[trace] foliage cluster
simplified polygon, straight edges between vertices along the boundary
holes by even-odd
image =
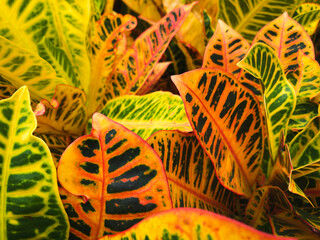
[[[0,2],[0,141],[0,239],[223,239],[296,239],[320,239],[320,67],[318,62],[320,45],[320,5],[311,1],[293,0],[244,1],[240,0],[203,1],[188,3],[177,0],[136,1],[76,0],[12,0]]]

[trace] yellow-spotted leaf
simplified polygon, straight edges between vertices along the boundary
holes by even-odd
[[[235,216],[236,195],[222,186],[219,182],[216,176],[213,164],[210,159],[203,150],[199,142],[193,133],[184,133],[177,131],[159,131],[147,139],[148,144],[155,150],[160,157],[164,165],[169,184],[173,205],[175,208],[186,207],[198,208],[207,210],[231,217]]]
[[[163,54],[169,44],[169,43],[180,27],[191,10],[194,4],[189,4],[176,9],[170,12],[154,25],[141,34],[135,41],[133,46],[126,53],[116,66],[114,71],[111,75],[110,79],[108,79],[105,97],[103,104],[108,100],[116,96],[120,96],[126,94],[134,94],[138,91],[151,73]]]
[[[6,84],[13,87],[18,88],[25,85],[28,86],[32,99],[35,100],[47,99],[48,100],[52,98],[54,94],[55,87],[57,84],[61,84],[68,83],[62,79],[57,77],[55,71],[51,65],[37,55],[25,49],[20,47],[14,43],[0,36],[0,75],[4,80]]]
[[[140,136],[141,138],[146,139],[152,134],[160,130],[165,130],[176,129],[187,132],[192,131],[191,127],[185,112],[183,102],[180,97],[167,92],[156,92],[141,96],[127,96],[119,97],[108,102],[104,108],[100,112],[115,121],[123,125]]]
[[[42,140],[32,135],[32,133],[36,127],[36,120],[31,108],[27,87],[22,87],[10,98],[0,101],[0,182],[1,186],[0,191],[1,195],[0,208],[1,223],[0,228],[0,239],[6,240],[27,239],[55,239],[59,240],[68,239],[68,233],[69,227],[66,215],[61,202],[58,191],[56,173],[49,150]]]
[[[184,208],[174,209],[157,214],[142,221],[130,229],[122,233],[119,233],[113,236],[105,236],[99,240],[113,240],[124,239],[131,240],[138,239],[136,240],[149,239],[183,239],[187,240],[200,239],[207,239],[222,240],[226,239],[239,240],[247,239],[248,240],[264,240],[273,239],[294,240],[294,238],[283,238],[264,233],[235,220],[213,213],[204,210]]]
[[[91,43],[91,79],[89,85],[88,97],[87,104],[90,115],[97,110],[103,98],[104,93],[106,90],[106,82],[108,78],[115,66],[116,55],[117,53],[119,40],[122,39],[122,34],[126,31],[128,31],[132,29],[136,26],[137,22],[136,18],[130,15],[112,14],[104,14],[100,20],[95,23],[95,27],[94,36],[92,36]]]
[[[222,21],[218,20],[217,26],[213,36],[207,45],[202,67],[205,68],[218,68],[230,73],[238,77],[241,70],[236,64],[244,57],[247,52],[249,48],[249,44],[241,35],[236,32]]]
[[[205,42],[206,47],[208,43],[212,36],[213,36],[214,32],[214,28],[212,22],[212,20],[210,16],[207,12],[206,10],[203,10],[204,25],[205,29],[205,33],[206,37]]]
[[[304,3],[299,6],[295,11],[292,17],[296,21],[301,25],[302,25],[307,32],[310,37],[316,30],[317,26],[320,19],[320,6],[319,4],[311,3]]]
[[[296,104],[295,109],[290,118],[288,128],[293,130],[302,129],[315,117],[319,116],[320,114],[319,110],[319,106],[317,103],[310,101],[304,101],[306,102],[301,102]]]
[[[162,0],[123,0],[123,2],[125,2],[127,6],[139,14],[142,18],[152,22],[156,22],[160,20],[162,13],[164,16],[163,11]]]
[[[319,239],[320,235],[312,231],[310,227],[302,221],[296,216],[293,213],[284,211],[284,212],[279,213],[268,218],[272,227],[273,233],[274,235],[278,236],[282,236],[293,237],[298,239],[307,240],[312,240]]]
[[[299,50],[314,59],[314,49],[312,41],[301,25],[291,18],[289,16],[286,12],[276,19],[270,22],[258,32],[252,43],[253,44],[260,42],[265,43],[273,48],[283,67],[285,73],[296,70],[298,67],[298,62],[297,55]]]
[[[72,143],[63,154],[58,165],[58,178],[63,188],[70,193],[79,197],[71,199],[69,204],[75,209],[79,209],[77,222],[81,223],[81,227],[87,234],[86,239],[97,239],[107,234],[119,232],[125,230],[146,217],[161,211],[172,208],[171,200],[166,177],[160,159],[151,147],[143,140],[138,136],[121,125],[113,121],[99,113],[94,113],[92,123],[93,127],[91,135],[86,135],[79,138]]]
[[[294,169],[293,173],[293,177],[296,178],[309,174],[315,174],[320,179],[320,153],[319,149],[320,141],[320,117],[318,116],[313,119],[291,142],[289,147],[293,165]]]
[[[83,133],[85,126],[87,118],[86,108],[85,105],[86,99],[85,95],[83,91],[77,88],[67,85],[58,85],[53,99],[57,106],[53,106],[50,102],[46,100],[42,100],[42,104],[45,106],[45,110],[44,114],[37,116],[38,124],[36,131],[37,134],[43,133],[44,134],[51,134],[69,136],[79,136]]]
[[[219,0],[219,13],[218,18],[223,20],[225,23],[231,27],[247,40],[252,41],[256,34],[260,29],[286,11],[290,14],[293,12],[296,6],[296,0],[268,0],[264,1],[250,0],[247,1],[243,0]]]
[[[281,129],[286,134],[287,125],[295,107],[296,98],[294,90],[292,86],[286,78],[279,60],[272,48],[265,44],[261,43],[256,43],[250,50],[246,56],[238,65],[243,68],[255,77],[260,79],[264,87],[264,101],[266,116],[266,120],[269,139],[269,147],[272,159],[276,159],[278,149],[281,139]]]
[[[218,69],[198,69],[181,75],[173,76],[172,78],[184,102],[188,118],[195,133],[201,144],[211,159],[215,167],[217,175],[223,186],[239,194],[250,197],[258,174],[263,152],[263,131],[259,103],[254,97],[251,92],[247,91],[231,74]]]

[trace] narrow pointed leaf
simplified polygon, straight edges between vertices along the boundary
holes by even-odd
[[[156,92],[142,96],[125,96],[114,99],[110,101],[106,104],[105,108],[100,111],[102,114],[123,125],[140,136],[141,138],[146,139],[152,134],[160,130],[176,129],[187,132],[192,131],[191,127],[185,112],[183,102],[180,97],[167,92]]]
[[[96,239],[104,235],[125,230],[144,218],[157,212],[172,208],[168,185],[160,158],[156,154],[148,144],[135,134],[122,126],[99,113],[93,114],[93,128],[91,134],[83,136],[74,141],[66,150],[61,157],[58,168],[58,175],[61,185],[70,193],[77,196],[83,196],[82,200],[73,201],[71,204],[74,209],[80,209],[79,203],[82,207],[82,211],[77,212],[78,218],[77,222],[83,222],[82,227],[88,230],[88,239]]]
[[[157,23],[148,29],[137,38],[132,47],[126,53],[117,65],[110,79],[108,79],[107,86],[107,90],[105,94],[105,99],[103,105],[108,100],[114,97],[130,93],[133,94],[137,92],[141,87],[151,73],[163,54],[169,44],[169,43],[180,27],[191,10],[194,4],[190,4],[176,9],[169,13]]]
[[[249,44],[243,37],[222,21],[218,20],[217,26],[213,36],[210,40],[207,46],[203,61],[202,68],[218,68],[230,73],[231,73],[237,77],[242,69],[236,65],[245,55],[249,48]]]
[[[304,3],[299,6],[295,11],[293,15],[293,19],[303,26],[304,28],[310,36],[313,35],[316,30],[318,23],[320,19],[320,6],[319,4],[311,3]]]
[[[36,127],[36,120],[30,106],[29,94],[26,87],[22,87],[10,98],[0,101],[0,109],[1,115],[0,126],[0,182],[1,186],[0,191],[1,196],[0,209],[1,222],[0,229],[0,239],[16,240],[17,239],[44,239],[46,238],[59,240],[68,238],[68,232],[69,228],[66,216],[58,193],[56,173],[49,150],[42,140],[32,135],[32,133]]]
[[[0,36],[0,73],[1,77],[7,81],[7,85],[12,86],[18,88],[25,85],[27,86],[31,94],[31,98],[39,100],[44,99],[52,99],[54,92],[56,84],[63,84],[67,82],[57,77],[56,73],[50,64],[45,61],[36,54],[34,54],[25,49],[20,47],[12,42]]]
[[[230,239],[239,240],[243,239],[252,240],[260,240],[275,239],[292,240],[295,238],[282,238],[261,232],[242,223],[220,215],[197,209],[180,208],[182,209],[172,209],[172,210],[160,213],[144,220],[130,229],[122,233],[112,236],[107,236],[99,240],[107,240],[126,239],[130,240],[137,239],[191,239],[213,239],[217,240]]]
[[[227,24],[249,41],[252,41],[256,34],[260,29],[286,11],[290,14],[293,12],[296,6],[296,0],[288,0],[284,1],[280,0],[275,0],[261,1],[251,0],[247,1],[243,0],[238,0],[234,1],[230,0],[219,0],[219,13],[218,18],[223,20]]]
[[[233,217],[235,213],[235,205],[236,195],[222,186],[219,182],[216,176],[213,164],[210,159],[203,150],[197,139],[193,133],[184,133],[177,131],[159,131],[151,136],[147,141],[150,146],[158,153],[164,165],[168,179],[173,205],[175,208],[188,207],[204,209],[218,213],[222,215]]]
[[[227,188],[237,193],[248,197],[251,195],[253,186],[255,183],[262,157],[263,149],[263,132],[259,104],[250,92],[243,88],[239,82],[230,74],[218,69],[199,69],[181,75],[173,76],[172,78],[179,91],[184,102],[187,114],[192,127],[201,144],[213,162],[220,182]]]
[[[286,131],[289,119],[295,107],[295,103],[296,99],[293,87],[291,85],[286,78],[279,60],[273,50],[267,45],[260,43],[253,46],[245,57],[238,65],[243,68],[255,77],[261,79],[261,81],[264,86],[264,100],[267,126],[269,138],[269,143],[272,159],[275,159],[280,143],[281,130]]]
[[[316,229],[320,236],[320,220],[318,216],[319,216],[320,210],[319,208],[316,208],[312,209],[312,208],[307,210],[307,209],[296,208],[295,210],[299,217],[308,224],[315,229]]]

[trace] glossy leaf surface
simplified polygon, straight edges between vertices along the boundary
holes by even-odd
[[[253,46],[245,57],[238,65],[243,68],[255,77],[261,79],[261,81],[264,86],[264,100],[266,115],[266,119],[269,138],[269,143],[272,159],[275,159],[281,139],[280,140],[281,130],[286,131],[289,119],[295,107],[295,103],[296,99],[293,87],[291,85],[286,78],[279,60],[275,52],[267,45],[260,43]]]
[[[293,238],[280,238],[261,232],[242,223],[220,215],[197,209],[180,208],[182,209],[175,209],[157,214],[143,221],[127,231],[113,236],[107,236],[99,240],[107,240],[126,239],[130,240],[137,239],[186,239],[190,240],[195,239],[209,239],[222,240],[227,238],[229,239],[240,240],[244,239],[253,240],[282,239],[293,240]]]
[[[0,233],[0,239],[16,240],[17,239],[42,239],[47,238],[60,240],[68,238],[68,232],[69,228],[66,216],[58,193],[56,173],[49,150],[42,140],[32,135],[32,133],[36,127],[36,120],[30,106],[30,101],[27,87],[22,87],[10,98],[0,101],[0,174],[0,192],[1,196],[0,205],[0,214],[1,218]]]
[[[192,127],[201,144],[213,162],[220,182],[227,188],[239,194],[249,197],[252,192],[252,188],[255,183],[261,161],[263,150],[263,131],[261,121],[261,115],[259,109],[259,104],[255,99],[252,94],[242,87],[240,83],[230,74],[218,69],[199,69],[181,75],[173,76],[172,78],[179,91],[184,102],[187,114]]]
[[[177,131],[159,131],[151,136],[147,141],[160,157],[164,165],[169,184],[173,205],[175,208],[186,207],[198,208],[207,210],[231,217],[235,214],[235,207],[236,195],[222,186],[219,182],[216,176],[213,164],[202,148],[199,142],[193,133],[184,133]]]
[[[169,13],[158,22],[143,33],[136,39],[133,46],[126,53],[117,65],[111,77],[108,81],[104,104],[108,100],[114,97],[130,93],[133,94],[137,92],[151,73],[169,44],[169,43],[191,10],[194,4],[190,4],[176,9]]]
[[[310,36],[316,31],[317,26],[320,19],[320,6],[319,4],[311,3],[304,3],[299,6],[295,11],[293,15],[293,19],[303,26],[304,28]]]
[[[85,234],[87,239],[96,239],[108,233],[113,233],[125,230],[144,218],[157,212],[172,208],[172,206],[167,182],[161,161],[149,145],[132,132],[101,114],[95,113],[93,116],[93,129],[90,135],[83,136],[74,141],[66,150],[61,157],[58,167],[58,177],[61,184],[65,190],[78,197],[73,197],[70,201],[64,202],[72,206],[78,217],[76,221],[81,224],[80,230],[75,228],[77,230]]]

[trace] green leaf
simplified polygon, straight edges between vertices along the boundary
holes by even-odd
[[[237,196],[233,193],[222,186],[219,182],[216,176],[213,164],[202,148],[199,142],[193,133],[184,133],[177,131],[158,131],[147,139],[148,144],[155,150],[162,160],[167,176],[173,204],[175,208],[187,207],[203,209],[218,213],[225,216],[234,217],[236,210],[236,205]]]
[[[291,129],[295,130],[304,128],[312,119],[320,114],[319,110],[319,106],[317,103],[309,101],[305,101],[307,102],[303,102],[297,103],[295,109],[290,118],[288,128]]]
[[[164,130],[177,129],[181,131],[192,131],[192,129],[186,115],[183,103],[180,97],[167,92],[155,92],[142,96],[125,96],[116,98],[110,101],[106,104],[105,108],[100,111],[102,114],[123,125],[140,136],[141,138],[146,139],[152,134],[160,130]]]
[[[310,36],[313,35],[316,30],[318,23],[320,19],[320,6],[319,4],[311,3],[304,3],[299,6],[295,11],[292,16],[294,20],[304,27],[304,28]]]
[[[63,202],[66,207],[73,209],[69,215],[72,229],[80,234],[85,234],[87,239],[97,239],[107,234],[123,231],[145,218],[158,212],[172,208],[169,190],[164,170],[159,157],[147,143],[135,134],[119,124],[97,112],[93,116],[93,128],[91,134],[83,136],[77,139],[66,149],[61,158],[58,167],[58,178],[63,188],[74,197],[63,197]]]
[[[260,79],[264,87],[264,101],[268,134],[269,138],[269,143],[272,159],[276,159],[277,152],[281,140],[280,138],[282,129],[286,133],[289,120],[295,107],[296,98],[295,93],[293,88],[286,78],[279,60],[272,48],[265,44],[261,43],[256,43],[250,50],[246,56],[238,65],[243,68],[255,77]]]
[[[0,205],[1,224],[0,227],[0,238],[5,240],[28,239],[67,239],[69,227],[67,220],[58,192],[56,172],[49,150],[42,140],[32,135],[32,133],[36,127],[36,120],[34,115],[30,106],[29,94],[26,87],[21,87],[11,98],[0,101],[0,111],[1,115],[0,120],[0,182],[1,186],[0,191],[1,196]]]

